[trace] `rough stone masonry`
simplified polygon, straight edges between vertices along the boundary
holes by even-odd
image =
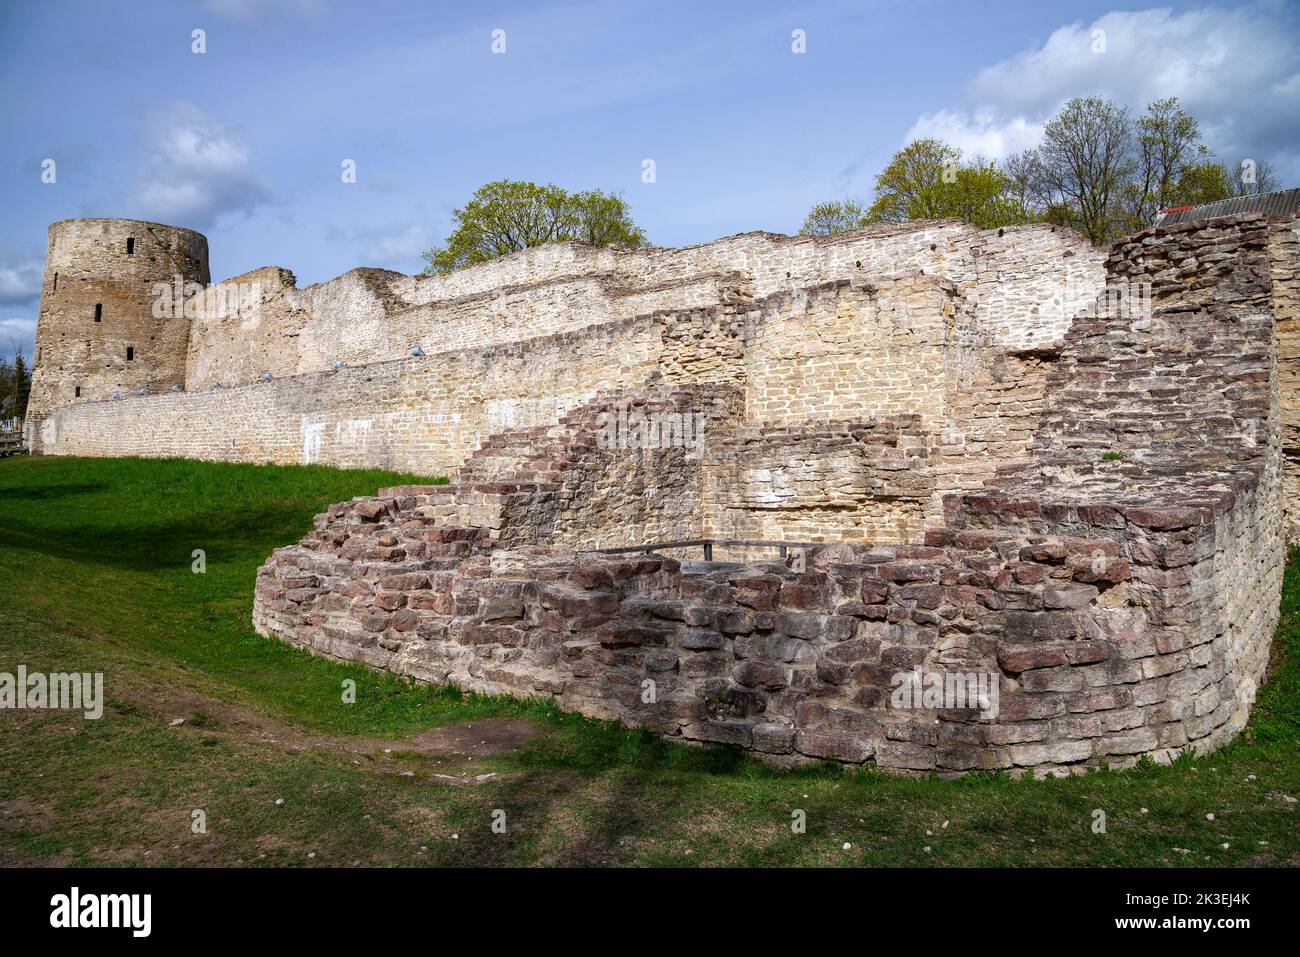
[[[824,758],[910,772],[1004,768],[1045,773],[1219,746],[1243,726],[1267,662],[1295,493],[1297,222],[1252,215],[1146,230],[1099,254],[1070,232],[1042,225],[981,232],[956,221],[921,223],[817,239],[748,234],[695,247],[628,252],[560,244],[431,279],[363,269],[300,291],[286,269],[256,270],[258,299],[231,314],[142,322],[127,294],[102,298],[124,239],[150,235],[162,244],[140,282],[181,265],[206,275],[195,233],[131,221],[72,221],[52,227],[30,422],[34,446],[43,453],[178,455],[216,459],[390,466],[453,476],[450,484],[393,488],[332,507],[300,543],[277,550],[258,573],[253,616],[258,630],[320,653],[479,691],[555,698],[561,706],[690,741],[734,743],[782,764]],[[149,333],[170,344],[186,322],[184,363],[174,347],[145,355],[144,394],[120,398],[122,369],[98,358]],[[93,299],[103,336],[77,345]]]

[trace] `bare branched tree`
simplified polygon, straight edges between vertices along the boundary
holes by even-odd
[[[1046,125],[1042,144],[1037,151],[1044,186],[1069,205],[1078,229],[1094,243],[1101,244],[1111,237],[1117,216],[1117,200],[1125,183],[1133,173],[1135,163],[1132,154],[1133,128],[1128,109],[1098,97],[1074,98]]]

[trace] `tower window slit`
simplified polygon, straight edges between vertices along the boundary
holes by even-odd
[[[100,322],[102,318],[102,303],[96,303],[94,311],[94,322]]]

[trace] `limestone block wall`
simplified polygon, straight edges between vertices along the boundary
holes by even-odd
[[[602,325],[594,330],[555,336],[528,343],[390,361],[215,390],[161,394],[61,407],[43,421],[37,439],[46,454],[176,456],[213,460],[288,463],[320,463],[344,467],[376,466],[439,475],[453,473],[492,433],[508,428],[553,424],[557,417],[590,396],[598,387],[642,384],[654,369],[661,340],[654,321]]]
[[[790,303],[790,316],[783,321],[756,323],[745,367],[751,421],[769,423],[918,412],[924,428],[937,432],[948,420],[947,394],[974,358],[979,336],[973,312],[951,283],[919,274],[869,285],[858,295],[813,295]]]
[[[430,354],[518,341],[580,329],[595,324],[622,320],[664,309],[694,309],[733,301],[744,280],[737,275],[710,274],[691,277],[665,286],[626,288],[617,277],[569,277],[525,287],[509,287],[488,293],[414,306],[400,306],[371,322],[364,335],[355,329],[343,352],[331,327],[347,324],[347,312],[330,312],[331,320],[311,323],[311,345],[300,352],[299,371],[309,371],[329,366],[334,357],[356,362],[403,355],[415,344]]]
[[[901,542],[919,539],[924,533],[927,507],[936,490],[934,471],[929,468],[930,436],[918,414],[858,421],[806,421],[791,425],[750,425],[708,435],[701,460],[703,532],[709,538],[770,541],[848,541]],[[762,552],[740,552],[749,558]]]
[[[199,392],[210,388],[215,381],[227,386],[256,381],[268,372],[277,377],[296,375],[300,371],[299,340],[311,315],[297,304],[295,278],[290,271],[276,267],[263,267],[211,286],[199,300],[190,323],[190,332],[184,376],[184,388],[189,391]]]
[[[510,498],[502,511],[495,539],[506,546],[543,543],[586,549],[700,538],[707,532],[708,508],[704,504],[702,458],[718,436],[726,435],[743,422],[744,403],[742,390],[726,384],[692,384],[607,391],[562,418],[559,425],[542,433],[496,435],[457,474],[455,492],[481,481],[488,489],[514,484],[516,491],[541,484],[541,491]]]
[[[589,249],[573,244],[539,247],[443,276],[409,277],[383,270],[358,269],[325,283],[297,290],[290,272],[269,267],[228,281],[228,285],[261,280],[265,290],[259,318],[225,313],[207,318],[196,330],[188,352],[187,387],[206,388],[214,379],[228,385],[246,382],[268,371],[281,375],[321,371],[340,359],[355,364],[401,358],[416,344],[429,353],[519,341],[656,311],[713,306],[741,298],[762,299],[832,281],[870,282],[909,273],[946,279],[963,293],[992,342],[1004,348],[1044,347],[1059,339],[1072,315],[1095,295],[1101,281],[1101,254],[1070,232],[1046,225],[982,231],[955,220],[879,227],[833,237],[793,237],[752,232],[681,249]]]
[[[1220,746],[1244,724],[1266,663],[1282,579],[1281,440],[1269,224],[1255,216],[1148,231],[1117,247],[1107,261],[1113,282],[1151,281],[1152,311],[1136,318],[1095,309],[1075,319],[1052,366],[1028,457],[999,471],[979,493],[948,496],[945,526],[926,530],[923,544],[830,544],[809,549],[801,563],[685,564],[665,556],[602,556],[553,546],[566,532],[558,520],[530,545],[510,534],[511,514],[530,516],[571,467],[581,477],[592,446],[578,427],[545,455],[557,467],[530,484],[484,463],[504,484],[486,487],[521,498],[497,511],[497,525],[466,524],[436,503],[482,495],[483,485],[390,489],[331,507],[302,542],[276,551],[259,572],[253,618],[258,630],[327,655],[487,692],[552,696],[561,706],[690,740],[736,744],[782,762],[827,758],[909,772],[1002,768],[1050,773]],[[781,426],[728,425],[723,418],[701,461],[706,514],[780,505],[782,491],[807,482],[829,506],[856,506],[863,491],[923,498],[925,471],[889,478],[880,467],[906,449],[907,422],[856,433],[829,426],[819,432],[843,477],[832,485]],[[863,456],[853,448],[871,438],[882,454]],[[915,674],[919,693],[898,697]],[[733,469],[714,484],[709,469]]]
[[[1048,371],[1056,365],[1057,353],[1043,355],[1004,353],[995,348],[981,348],[959,368],[960,377],[949,396],[947,421],[932,442],[930,465],[935,474],[935,487],[943,492],[978,490],[998,469],[1030,461],[1030,446],[1045,407]],[[931,526],[941,524],[943,502],[933,497],[926,514]]]
[[[69,454],[175,454],[277,461],[298,457],[343,464],[387,464],[439,472],[453,469],[489,435],[504,429],[549,423],[602,388],[631,385],[654,373],[653,338],[629,331],[651,321],[672,327],[661,345],[657,372],[670,382],[731,381],[746,384],[748,415],[757,422],[922,412],[936,430],[951,417],[953,383],[985,369],[984,352],[1031,348],[1059,337],[1064,320],[1041,306],[1053,276],[1080,296],[1100,285],[1099,255],[1074,234],[1044,226],[982,232],[958,221],[907,224],[819,238],[750,233],[681,249],[593,249],[570,244],[540,247],[441,277],[408,277],[383,270],[357,269],[326,283],[299,289],[290,271],[268,266],[214,285],[165,322],[152,317],[157,281],[207,282],[206,240],[190,231],[117,219],[60,223],[53,227],[30,421],[32,449]],[[296,380],[296,387],[229,396],[228,389],[307,375],[326,375],[338,359],[352,367],[405,360],[415,345],[451,364],[472,352],[469,369],[493,357],[478,386],[387,367],[362,376],[356,397],[330,392],[353,377]],[[191,398],[106,410],[85,404],[183,388]],[[584,339],[572,357],[555,352],[556,335],[610,326]],[[171,437],[132,417],[145,408],[179,430]],[[522,361],[498,361],[494,346],[518,345]],[[98,306],[103,314],[88,335],[85,312]],[[618,344],[619,352],[596,355],[588,345]],[[398,392],[371,396],[366,389],[380,382]],[[126,239],[141,243],[140,256],[125,254]],[[976,446],[952,442],[957,459]]]
[[[394,281],[393,294],[401,300],[416,305],[492,292],[498,289],[532,285],[567,277],[615,273],[618,262],[629,253],[613,247],[594,247],[572,242],[564,242],[535,247],[450,273],[431,275],[402,276]]]
[[[983,231],[970,243],[975,275],[973,297],[981,328],[986,329],[993,344],[1009,352],[1041,350],[1058,344],[1077,314],[1092,304],[1105,277],[1104,265],[1105,251],[1097,250],[1072,231],[1044,224]]]
[[[843,282],[754,302],[745,299],[706,308],[654,313],[516,343],[362,365],[235,386],[66,406],[53,413],[38,431],[39,448],[50,454],[112,455],[168,455],[244,461],[319,462],[346,467],[371,465],[450,475],[495,432],[554,425],[562,415],[602,391],[654,383],[725,383],[740,387],[747,420],[780,423],[815,416],[860,419],[898,414],[919,415],[924,429],[940,428],[948,396],[974,352],[971,315],[952,284],[926,276],[904,276],[874,284]]]
[[[1278,359],[1278,377],[1281,400],[1284,501],[1284,524],[1289,541],[1300,544],[1300,220],[1294,220],[1276,225],[1270,233],[1270,265],[1272,280],[1272,306],[1276,320]]]

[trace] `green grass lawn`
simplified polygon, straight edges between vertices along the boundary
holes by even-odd
[[[1245,866],[1300,864],[1296,806],[1281,798],[1300,796],[1300,571],[1292,555],[1270,673],[1247,732],[1227,750],[1202,758],[1046,782],[978,774],[954,781],[902,778],[823,765],[779,773],[728,749],[684,747],[533,703],[468,696],[317,658],[253,633],[250,616],[254,571],[274,547],[297,541],[327,504],[417,477],[383,472],[126,459],[0,459],[0,670],[103,672],[108,706],[98,722],[60,711],[0,711],[0,864],[440,865],[553,864],[936,866],[954,865]],[[806,811],[806,833],[792,833],[793,811]],[[206,552],[206,573],[192,572],[193,550]],[[1095,808],[1106,813],[1106,833],[1091,830]],[[344,704],[341,688],[355,680],[356,703]],[[504,812],[504,834],[492,829],[496,811]],[[192,828],[196,810],[205,817],[205,831]]]

